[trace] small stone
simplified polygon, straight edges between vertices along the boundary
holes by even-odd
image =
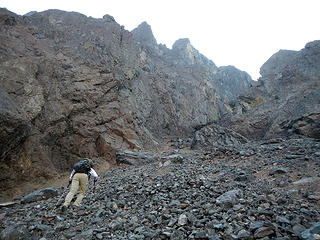
[[[169,237],[173,234],[167,231],[163,231],[161,234],[169,238],[171,238]]]
[[[283,174],[287,173],[287,170],[283,168],[276,168],[272,169],[269,173],[271,175],[279,174]]]
[[[182,203],[178,206],[182,209],[184,209],[188,207],[188,204],[184,203]]]
[[[308,195],[307,199],[308,197],[308,200],[320,200],[320,196],[314,195]]]
[[[236,190],[233,190],[226,192],[220,196],[216,199],[216,203],[219,205],[221,205],[228,208],[232,207],[233,205],[237,203],[238,200],[240,195],[242,195],[242,190],[238,189],[234,189]]]
[[[179,217],[178,221],[178,225],[181,226],[186,225],[188,220],[187,216],[185,214],[181,214]]]
[[[0,203],[0,208],[9,207],[11,207],[17,204],[17,202],[6,202],[4,203]]]
[[[61,222],[63,223],[58,223],[56,227],[55,225],[55,231],[63,231],[69,228],[70,228],[70,224],[68,223]]]
[[[304,239],[314,239],[314,235],[319,235],[320,233],[320,222],[317,222],[313,224],[310,228],[306,230],[301,233],[301,238]]]
[[[199,231],[194,234],[195,239],[207,239],[207,235],[205,231]]]
[[[235,177],[235,181],[241,181],[239,182],[244,181],[248,181],[250,179],[250,175],[239,175]]]
[[[294,225],[292,229],[294,233],[296,236],[300,236],[301,233],[306,230],[305,227],[299,224],[295,224],[297,225]]]
[[[318,177],[311,177],[307,178],[304,178],[300,180],[293,182],[294,185],[298,185],[307,184],[313,183],[317,181],[320,181],[320,178]]]
[[[290,224],[290,222],[286,217],[278,216],[276,218],[276,222],[279,223],[283,223]]]
[[[284,158],[289,159],[295,159],[301,157],[298,155],[288,154],[284,156],[286,157]]]
[[[176,219],[171,219],[168,224],[168,227],[171,227],[175,225],[177,221]]]
[[[277,204],[282,205],[282,204],[286,204],[287,202],[287,200],[286,199],[279,197],[281,198],[279,198],[276,200]]]
[[[108,227],[113,230],[116,231],[114,230],[119,230],[121,227],[121,223],[117,220],[113,220],[113,221],[109,223]]]
[[[315,223],[311,226],[310,231],[312,233],[320,234],[320,222],[316,222],[318,223]]]
[[[239,204],[234,206],[233,205],[233,210],[236,211],[238,211],[243,208],[243,206]]]
[[[314,239],[319,240],[320,240],[320,234],[313,234]]]
[[[103,238],[102,234],[98,233],[97,235],[96,233],[96,238],[99,239],[103,239]]]
[[[258,228],[254,233],[254,237],[257,238],[262,238],[268,236],[269,236],[275,233],[274,229],[269,227],[260,227],[262,228]]]
[[[77,235],[77,232],[71,232],[69,233],[64,233],[64,235],[67,239],[71,239]]]
[[[238,238],[241,239],[248,239],[250,236],[250,232],[246,231],[248,230],[243,229],[239,231],[237,235]]]

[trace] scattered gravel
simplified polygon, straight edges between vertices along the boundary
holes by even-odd
[[[25,204],[13,204],[0,208],[0,221],[1,239],[14,239],[18,237],[29,239],[198,239],[320,239],[320,206],[319,202],[320,190],[319,171],[320,161],[319,156],[320,142],[309,139],[293,139],[286,141],[262,141],[258,143],[235,146],[222,146],[203,151],[194,151],[182,149],[178,152],[184,157],[182,163],[172,162],[165,164],[155,162],[141,166],[122,165],[107,171],[102,175],[94,192],[91,184],[81,207],[76,210],[69,209],[63,215],[55,207],[60,196]]]

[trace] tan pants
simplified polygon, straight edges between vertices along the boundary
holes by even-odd
[[[80,187],[79,193],[75,202],[74,203],[75,206],[79,206],[84,196],[87,186],[88,182],[88,178],[87,174],[83,173],[76,173],[73,177],[70,190],[66,197],[65,201],[63,205],[65,206],[69,206],[71,201],[73,198],[79,187]]]

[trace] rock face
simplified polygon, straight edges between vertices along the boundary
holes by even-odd
[[[224,128],[215,124],[212,124],[205,126],[195,132],[191,147],[193,149],[206,149],[214,147],[221,146],[226,145],[224,146],[233,145],[238,145],[243,144],[249,142],[246,138],[230,129]]]
[[[145,21],[131,32],[126,31],[112,16],[106,15],[101,19],[96,19],[74,12],[70,13],[57,10],[30,13],[24,16],[20,16],[0,8],[0,120],[1,126],[0,137],[0,190],[3,191],[33,180],[40,182],[70,170],[74,163],[85,156],[94,159],[98,164],[116,164],[116,152],[156,151],[167,137],[177,137],[180,149],[192,142],[182,140],[191,138],[196,130],[192,145],[194,149],[218,149],[225,146],[232,148],[252,140],[274,138],[305,137],[320,138],[320,98],[319,87],[320,65],[320,40],[309,43],[300,51],[280,51],[271,57],[261,68],[262,77],[257,83],[252,81],[248,74],[232,66],[218,67],[193,47],[188,38],[178,39],[171,49],[157,42],[149,25]]]
[[[147,22],[143,22],[135,29],[132,32],[134,39],[145,48],[148,49],[153,49],[157,47],[157,42],[152,32],[151,27]]]
[[[71,168],[74,162],[85,156],[96,160],[98,169],[108,161],[117,166],[101,174],[95,190],[89,187],[82,206],[75,211],[68,210],[64,216],[55,207],[64,197],[56,188],[44,188],[20,198],[20,202],[11,202],[0,205],[0,239],[276,239],[318,239],[320,232],[319,186],[320,176],[319,110],[320,40],[310,43],[301,51],[281,51],[270,58],[261,68],[262,78],[255,84],[248,75],[232,66],[218,67],[194,48],[188,39],[178,39],[171,50],[157,43],[148,24],[144,22],[130,33],[118,24],[112,16],[106,15],[101,19],[88,18],[84,15],[53,10],[19,16],[0,8],[0,124],[0,193],[24,182],[41,182]],[[171,146],[163,144],[168,139]]]
[[[133,120],[134,116],[122,105],[128,106],[123,89],[128,85],[131,72],[130,66],[139,66],[139,51],[129,32],[125,31],[116,23],[105,19],[97,20],[88,18],[80,14],[57,11],[49,11],[41,13],[35,13],[28,17],[21,17],[1,9],[1,46],[0,50],[1,88],[1,121],[5,124],[1,124],[1,154],[2,158],[1,171],[1,189],[8,189],[13,181],[19,179],[15,184],[36,178],[40,180],[57,175],[65,169],[70,168],[79,156],[89,156],[111,159],[116,148],[137,148],[146,139],[150,139],[136,126],[137,122]]]
[[[193,127],[199,125],[205,124],[220,119],[223,114],[232,110],[229,105],[230,100],[235,98],[241,93],[248,89],[251,79],[248,75],[233,67],[223,68],[217,68],[215,64],[200,53],[193,47],[188,39],[179,39],[174,44],[171,51],[163,45],[157,45],[149,25],[144,23],[132,31],[134,38],[141,44],[142,54],[145,58],[144,64],[139,72],[139,76],[132,82],[132,106],[137,108],[135,112],[137,113],[140,119],[147,119],[144,124],[146,127],[158,136],[168,135],[172,133],[179,135],[193,132]],[[236,92],[230,88],[235,85],[240,86]],[[228,74],[233,71],[235,78],[230,78]],[[229,92],[230,94],[222,95],[223,91]],[[221,84],[223,83],[230,82],[229,86]],[[238,72],[237,77],[235,72]]]
[[[282,50],[275,54],[262,66],[260,71],[262,76],[257,83],[247,94],[241,95],[237,111],[245,114],[233,116],[230,125],[226,124],[237,132],[250,139],[255,139],[281,137],[290,137],[299,136],[315,138],[320,138],[320,127],[319,123],[320,117],[320,95],[319,91],[320,87],[320,41],[315,41],[307,44],[301,51],[286,51]]]
[[[5,140],[12,139],[11,141],[3,141],[0,146],[1,158],[5,158],[9,151],[13,149],[18,146],[20,142],[24,141],[24,139],[28,134],[28,124],[25,117],[23,112],[12,100],[6,93],[0,90],[0,115],[1,133],[0,138]]]
[[[0,190],[7,189],[33,179],[40,181],[53,177],[66,170],[71,168],[74,163],[84,156],[90,157],[102,164],[106,160],[115,164],[115,152],[121,150],[137,150],[157,147],[163,136],[190,134],[195,126],[219,120],[225,113],[231,112],[230,100],[234,99],[250,85],[250,76],[234,68],[217,68],[214,63],[194,49],[188,39],[178,40],[171,50],[163,45],[158,45],[148,24],[143,23],[130,33],[117,23],[112,16],[106,15],[101,19],[94,19],[75,12],[70,13],[56,10],[41,12],[33,12],[24,16],[19,16],[4,9],[0,9],[0,74],[1,78],[0,101],[1,138],[0,143],[1,169]],[[235,91],[233,82],[239,85],[239,91]],[[222,92],[229,92],[224,97]],[[228,85],[221,86],[222,81]]]

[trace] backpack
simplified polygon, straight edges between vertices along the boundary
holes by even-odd
[[[80,161],[76,163],[75,162],[73,169],[74,169],[76,173],[84,173],[88,174],[91,168],[91,167],[87,159],[84,159]]]

